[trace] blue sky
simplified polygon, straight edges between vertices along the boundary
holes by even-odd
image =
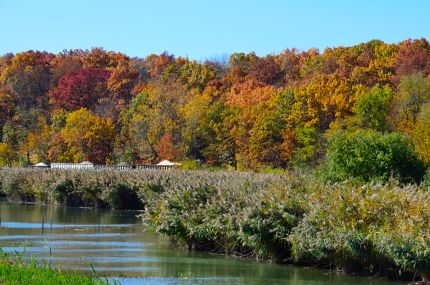
[[[277,52],[294,47],[301,49],[316,47],[322,49],[334,46],[355,44],[373,39],[379,39],[389,42],[396,42],[409,38],[430,38],[430,0],[363,0],[357,1],[313,0],[296,1],[284,0],[211,0],[160,0],[156,1],[138,0],[68,0],[0,0],[0,25],[1,29],[0,54],[22,51],[32,49],[58,52],[64,49],[100,47],[125,53],[131,56],[143,57],[152,53],[160,53],[166,50],[171,53],[200,60],[238,51],[245,52],[253,51],[260,55]]]

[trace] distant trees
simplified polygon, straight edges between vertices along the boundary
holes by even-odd
[[[32,51],[0,56],[0,136],[2,164],[23,165],[40,161],[71,161],[90,160],[96,163],[134,162],[139,163],[157,162],[162,159],[183,160],[195,159],[213,166],[243,169],[314,167],[327,160],[327,152],[332,153],[331,144],[339,133],[352,135],[364,131],[365,137],[380,140],[379,136],[392,135],[410,140],[420,159],[430,164],[428,121],[428,105],[430,101],[430,47],[426,39],[420,39],[391,44],[376,40],[349,47],[328,48],[322,52],[316,49],[304,51],[288,49],[280,53],[260,57],[253,53],[234,53],[223,63],[207,61],[203,63],[166,53],[149,55],[145,58],[130,58],[123,54],[96,48],[89,50],[66,50],[56,55],[44,52]],[[394,165],[387,162],[391,172]],[[379,134],[370,136],[367,131]]]
[[[52,73],[50,64],[54,57],[54,55],[46,52],[28,51],[29,52],[18,53],[13,57],[10,63],[3,70],[1,76],[1,81],[9,87],[11,92],[12,98],[15,105],[18,109],[28,110],[32,108],[41,109],[46,109],[48,101],[46,95],[49,90],[52,77]]]

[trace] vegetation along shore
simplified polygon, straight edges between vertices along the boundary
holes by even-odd
[[[142,218],[145,225],[172,238],[177,243],[193,249],[253,258],[258,260],[318,266],[341,270],[345,272],[375,275],[379,274],[407,280],[418,278],[428,282],[430,263],[429,238],[430,208],[430,195],[426,187],[413,184],[402,184],[393,179],[383,183],[368,183],[348,181],[334,183],[315,178],[317,176],[293,173],[272,174],[226,171],[118,171],[102,170],[96,171],[13,169],[1,170],[1,190],[4,195],[16,200],[50,203],[73,206],[90,206],[143,209]]]
[[[51,267],[49,263],[45,262],[37,262],[32,258],[29,260],[24,259],[24,257],[18,254],[11,254],[5,253],[0,250],[0,284],[28,284],[51,285],[102,285],[117,284],[95,276],[86,275],[82,273],[59,270],[61,269]]]

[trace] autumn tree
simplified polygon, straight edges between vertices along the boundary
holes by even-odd
[[[250,69],[252,64],[257,58],[257,56],[253,53],[246,54],[244,53],[235,53],[230,56],[229,63],[230,63],[231,75],[234,81],[235,81],[239,80],[247,75]]]
[[[13,155],[14,157],[13,151],[9,145],[5,143],[0,143],[0,167],[7,166],[12,166],[13,160]]]
[[[11,120],[13,112],[15,108],[13,102],[12,96],[8,87],[0,83],[0,142],[2,138],[2,131],[3,127],[7,121]]]
[[[287,88],[287,90],[279,92],[269,99],[259,113],[249,133],[250,134],[249,145],[251,157],[257,167],[265,166],[278,167],[285,167],[292,158],[292,154],[287,154],[284,149],[286,142],[284,140],[289,138],[285,137],[284,134],[287,128],[291,127],[288,120],[294,101],[294,97],[293,90]]]
[[[127,63],[129,59],[125,54],[109,51],[105,51],[103,48],[97,47],[93,48],[89,51],[82,52],[82,56],[81,56],[84,67],[86,68],[105,69],[114,68],[121,64]]]
[[[158,79],[163,73],[165,68],[170,64],[174,63],[176,58],[172,55],[171,55],[166,52],[163,53],[159,55],[152,54],[145,58],[144,63],[147,75],[152,79]]]
[[[120,134],[117,139],[115,145],[115,156],[121,161],[140,163],[145,162],[154,161],[157,159],[158,155],[157,147],[159,135],[157,131],[153,131],[152,123],[153,113],[153,104],[150,98],[151,89],[145,89],[132,99],[127,110],[123,111],[119,120],[120,128],[121,126]]]
[[[399,85],[399,91],[394,98],[393,121],[394,126],[401,131],[408,133],[413,129],[418,115],[423,104],[430,101],[430,82],[424,77],[422,73],[417,73],[403,77]]]
[[[185,86],[189,89],[195,88],[200,91],[203,91],[209,81],[215,78],[216,76],[215,70],[210,65],[200,64],[194,61],[187,61],[179,70],[179,78]]]
[[[71,162],[80,162],[86,160],[88,160],[94,163],[104,164],[110,162],[112,159],[112,154],[115,137],[115,134],[113,122],[109,119],[105,119],[93,114],[86,109],[82,108],[68,114],[66,118],[66,124],[62,131],[64,141],[67,145],[73,161]]]
[[[399,50],[395,59],[396,71],[396,76],[393,82],[398,83],[404,75],[405,76],[410,75],[417,72],[420,72],[426,75],[430,74],[430,46],[429,42],[425,39],[420,39],[416,40],[407,40],[399,44]]]
[[[237,168],[238,161],[238,148],[236,139],[231,131],[237,125],[236,114],[234,110],[228,106],[222,101],[217,101],[209,107],[206,113],[207,119],[207,123],[204,127],[204,132],[210,138],[207,145],[203,147],[202,152],[206,160],[210,165],[221,166],[229,166]]]
[[[303,62],[304,57],[302,53],[296,49],[287,49],[278,55],[277,55],[275,59],[285,77],[286,84],[292,83],[300,79],[300,75],[301,65]]]
[[[359,85],[358,86],[349,84],[349,82],[334,75],[316,76],[308,85],[301,86],[295,90],[295,103],[290,117],[290,121],[295,122],[296,125],[302,125],[305,127],[316,127],[322,130],[327,130],[331,123],[338,119],[352,114],[352,110],[356,99],[367,90],[363,86]]]
[[[107,82],[110,75],[110,71],[91,68],[86,69],[82,69],[65,75],[60,79],[58,84],[49,94],[50,101],[53,106],[57,108],[63,108],[68,111],[74,111],[82,107],[91,109],[93,110],[101,98],[108,98],[108,89]]]
[[[21,143],[20,148],[21,155],[27,158],[27,164],[42,162],[47,160],[49,144],[51,133],[49,126],[46,121],[44,116],[38,116],[36,124],[36,130],[28,132],[26,140]]]
[[[14,103],[18,108],[25,110],[32,108],[47,108],[47,96],[50,86],[50,81],[52,77],[52,73],[50,67],[50,62],[54,57],[54,55],[45,52],[31,51],[18,53],[11,59],[11,64],[5,67],[1,76],[1,81],[7,85],[10,89]]]
[[[386,44],[382,41],[374,40],[359,46],[360,52],[359,56],[357,58],[357,64],[354,65],[351,73],[350,80],[355,84],[360,84],[370,88],[376,84],[383,85],[391,84],[391,82],[395,72],[395,58],[397,50],[396,46],[392,44]]]
[[[430,127],[429,129],[430,123],[430,103],[425,103],[422,107],[416,118],[416,122],[413,128],[412,133],[412,137],[414,141],[417,151],[425,163],[430,163]]]
[[[157,147],[160,159],[174,160],[176,156],[176,150],[174,144],[172,135],[165,133],[160,139]]]
[[[264,58],[259,58],[253,61],[249,69],[249,76],[256,80],[258,82],[265,85],[273,85],[275,84],[284,77],[284,73],[281,68],[275,60],[275,56],[268,56]]]

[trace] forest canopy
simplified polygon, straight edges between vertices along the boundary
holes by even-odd
[[[411,146],[410,153],[425,163],[430,162],[430,116],[430,44],[425,38],[390,44],[377,40],[353,46],[328,48],[321,52],[316,49],[307,50],[287,49],[280,53],[260,57],[253,53],[233,53],[229,59],[199,62],[167,53],[149,55],[145,58],[132,58],[124,54],[97,48],[89,50],[67,50],[57,54],[32,50],[15,54],[6,54],[0,57],[0,166],[26,165],[41,162],[76,162],[87,160],[103,164],[126,162],[133,163],[151,163],[166,159],[178,161],[198,160],[208,165],[244,169],[312,167],[325,162],[327,149],[334,153],[339,140],[332,138],[372,131],[380,135],[397,133],[404,144]]]

